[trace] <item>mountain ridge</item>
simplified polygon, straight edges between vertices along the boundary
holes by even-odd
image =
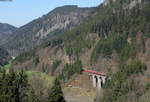
[[[0,23],[0,39],[2,43],[5,39],[6,39],[11,35],[13,35],[11,34],[17,30],[17,27],[11,25],[6,23]]]
[[[20,53],[29,50],[27,49],[31,49],[38,45],[45,40],[50,38],[56,34],[60,34],[65,31],[71,29],[77,25],[81,24],[83,19],[87,17],[93,10],[93,8],[80,8],[76,6],[64,6],[56,8],[50,12],[46,15],[44,15],[41,17],[32,21],[16,30],[7,40],[7,41],[2,43],[1,45],[5,47],[6,45],[10,54],[18,55]]]
[[[124,1],[120,0],[116,0],[116,2],[109,4],[105,6],[101,5],[96,9],[97,13],[89,18],[88,20],[81,24],[71,30],[67,31],[64,35],[60,36],[56,39],[49,40],[49,42],[44,44],[38,48],[31,51],[25,53],[21,55],[16,58],[13,64],[13,68],[17,70],[18,69],[22,68],[26,70],[36,70],[44,72],[48,74],[57,76],[63,83],[68,82],[68,80],[73,80],[72,75],[76,74],[81,74],[83,68],[94,70],[101,72],[105,72],[110,78],[102,90],[102,96],[98,95],[95,101],[93,98],[93,102],[139,102],[138,100],[143,100],[142,102],[147,102],[146,97],[144,93],[149,93],[150,87],[149,79],[150,71],[150,29],[149,31],[150,23],[150,12],[150,4],[149,0],[142,0],[142,2],[137,4],[130,8],[129,6],[134,0],[128,0]],[[123,7],[128,3],[127,8]]]

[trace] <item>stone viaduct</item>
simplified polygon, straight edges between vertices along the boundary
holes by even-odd
[[[101,89],[104,85],[106,83],[107,77],[105,73],[99,72],[93,70],[89,70],[85,69],[82,71],[85,72],[92,76],[92,81],[94,89],[95,88]]]

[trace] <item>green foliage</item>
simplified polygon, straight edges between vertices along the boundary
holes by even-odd
[[[119,67],[118,72],[117,72],[110,77],[112,78],[106,85],[106,89],[110,91],[106,92],[109,95],[104,96],[104,102],[116,102],[121,96],[125,95],[131,91],[134,91],[135,81],[130,78],[133,74],[143,73],[146,69],[146,65],[137,60],[136,56],[137,52],[134,44],[130,44],[127,42],[127,38],[131,36],[131,39],[135,39],[137,32],[141,32],[143,35],[141,37],[146,38],[150,37],[150,28],[149,30],[150,24],[150,12],[149,14],[150,8],[149,3],[140,3],[142,4],[136,6],[131,9],[122,9],[127,5],[123,5],[127,3],[127,4],[131,2],[133,0],[117,0],[116,3],[112,3],[108,6],[101,6],[97,8],[98,12],[95,13],[94,16],[89,18],[87,22],[84,23],[63,35],[58,39],[56,39],[46,43],[43,47],[51,47],[60,46],[60,45],[64,47],[66,52],[69,56],[75,55],[79,56],[79,54],[87,48],[92,48],[90,47],[94,44],[91,40],[87,39],[87,35],[93,33],[97,33],[101,39],[102,40],[99,40],[93,52],[92,57],[94,59],[98,59],[99,55],[103,55],[105,57],[110,57],[114,50],[119,56]],[[77,60],[74,64],[66,64],[63,69],[62,73],[60,74],[60,78],[68,80],[73,74],[82,72],[82,65],[81,61]],[[56,80],[49,97],[49,102],[58,102],[58,100],[63,101],[64,101],[63,95],[61,89],[59,82]],[[34,57],[35,56],[35,52],[31,52],[23,54],[15,59],[21,62],[25,60],[27,60],[31,58],[35,58],[34,61],[36,65],[38,62],[38,58]],[[53,71],[55,71],[58,66],[59,66],[60,62],[54,62],[53,65]],[[127,61],[131,58],[130,64],[127,64]],[[47,69],[44,65],[44,70]]]
[[[1,59],[9,55],[7,51],[1,48],[0,49],[0,59]]]
[[[47,47],[54,47],[62,44],[63,42],[64,41],[60,38],[57,38],[50,41],[47,41],[40,46],[44,48]]]
[[[56,78],[45,73],[38,71],[26,71],[26,73],[28,77],[28,81],[30,85],[32,88],[30,91],[30,93],[34,93],[33,92],[36,94],[33,94],[33,98],[31,95],[30,100],[35,100],[33,99],[37,97],[38,98],[37,101],[40,100],[40,102],[46,102],[48,101],[49,91],[50,91],[52,86],[53,86],[53,83],[55,79]]]
[[[8,58],[7,58],[9,55],[7,51],[1,48],[0,49],[0,67],[2,64],[2,66],[8,63]]]
[[[65,80],[63,79],[68,80],[69,80],[71,76],[75,74],[76,73],[81,74],[82,70],[82,64],[80,60],[77,60],[77,62],[76,60],[74,64],[66,64],[63,69],[62,74],[60,74],[61,77],[59,78]]]
[[[147,69],[146,65],[142,63],[138,60],[134,60],[130,63],[132,64],[126,65],[127,64],[120,65],[120,68],[118,72],[113,75],[110,84],[111,82],[111,87],[115,87],[114,86],[117,81],[116,80],[123,82],[124,81],[130,76],[133,74],[141,73],[145,71]]]
[[[137,5],[131,9],[126,9],[125,11],[124,7],[125,5],[129,5],[128,3],[121,0],[118,0],[118,1],[113,4],[113,3],[108,6],[101,8],[101,11],[103,11],[95,16],[95,24],[93,24],[92,30],[95,32],[99,32],[99,33],[101,37],[112,33],[121,33],[128,34],[133,37],[135,37],[136,33],[136,32],[140,31],[146,34],[147,33],[149,32],[149,24],[146,22],[149,22],[149,18],[148,17],[149,13],[146,11],[150,8],[147,3],[141,3],[139,7],[139,5]],[[130,0],[129,2],[131,2]],[[97,19],[96,17],[97,15]],[[99,19],[101,20],[98,20]]]
[[[110,3],[110,5],[108,6],[100,6],[94,10],[98,10],[97,11],[94,16],[89,17],[86,22],[78,26],[72,30],[67,32],[63,35],[61,36],[63,44],[65,48],[66,53],[70,56],[77,55],[77,57],[80,53],[84,52],[84,50],[88,48],[89,50],[93,44],[92,40],[86,39],[89,34],[94,33],[98,34],[101,40],[99,41],[94,50],[92,55],[92,59],[97,59],[99,56],[101,54],[105,56],[110,57],[110,56],[114,50],[118,53],[123,53],[121,49],[128,49],[126,50],[130,51],[125,54],[131,55],[131,53],[135,52],[134,47],[134,45],[129,45],[126,40],[130,36],[133,40],[138,32],[141,32],[143,34],[144,38],[149,36],[150,32],[149,28],[150,26],[148,22],[150,22],[149,16],[149,12],[148,12],[150,8],[149,3],[140,3],[142,4],[136,6],[131,9],[124,9],[125,5],[127,5],[132,2],[129,0],[124,1],[120,0],[119,0],[114,3]],[[124,56],[120,55],[125,58],[121,58],[122,60],[126,60],[125,55]],[[146,2],[148,1],[143,1]],[[133,56],[135,55],[134,53]]]
[[[35,54],[36,49],[35,51],[35,49],[27,52],[25,52],[15,58],[14,62],[20,62],[20,63],[24,61],[28,60],[34,57],[35,57],[36,52]]]
[[[63,94],[59,80],[56,78],[54,82],[54,84],[52,88],[51,89],[50,94],[48,98],[48,102],[65,102],[65,100],[63,96]]]
[[[39,60],[39,56],[34,56],[33,61],[34,65],[37,65],[40,61]]]
[[[146,69],[147,71],[147,69],[146,65],[142,63],[138,60],[133,60],[131,63],[131,64],[121,67],[121,71],[125,73],[126,73],[127,76],[131,76],[130,75],[144,72]]]
[[[114,35],[110,35],[105,39],[103,39],[99,40],[99,41],[96,46],[94,51],[93,52],[92,56],[91,54],[92,59],[95,59],[93,60],[97,59],[100,54],[104,56],[105,57],[106,56],[110,56],[111,55],[113,51],[115,51],[119,53],[120,53],[123,47],[124,47],[127,42],[125,36],[117,34],[112,34]]]
[[[66,52],[68,56],[72,56],[73,54],[73,48],[71,46],[69,47],[70,46],[66,47]]]
[[[39,98],[35,95],[35,91],[32,89],[30,89],[30,92],[28,94],[28,101],[26,102],[40,102]]]
[[[5,70],[1,70],[0,73],[0,101],[3,102],[25,102],[25,101],[27,102],[28,96],[29,86],[26,74],[22,71],[22,72],[17,73],[12,70],[9,71],[9,73],[6,73]]]
[[[53,81],[55,78],[46,74],[42,72],[36,71],[26,71],[27,77],[28,75],[28,79],[29,81],[33,81],[36,79],[34,78],[44,79],[44,83],[46,87],[50,86],[53,82]],[[33,83],[32,82],[32,84],[33,84]]]
[[[133,74],[143,73],[146,69],[146,65],[142,63],[136,58],[137,53],[134,43],[130,44],[126,41],[129,36],[134,41],[137,34],[137,32],[141,32],[143,38],[148,38],[150,33],[149,27],[150,27],[149,23],[150,21],[149,14],[149,10],[150,8],[149,3],[142,3],[139,5],[135,6],[131,9],[124,9],[124,7],[133,1],[131,0],[118,0],[114,3],[110,3],[110,5],[108,6],[101,6],[98,8],[98,12],[92,17],[89,18],[87,22],[83,24],[68,32],[62,37],[64,46],[65,46],[65,50],[69,56],[76,55],[78,56],[84,49],[88,48],[92,45],[93,45],[90,41],[86,39],[87,35],[91,33],[96,33],[99,35],[100,39],[97,44],[91,56],[93,60],[94,59],[98,59],[99,55],[103,55],[105,57],[110,57],[114,50],[118,54],[119,58],[119,67],[118,72],[112,75],[112,79],[107,83],[106,87],[109,91],[107,97],[104,98],[104,102],[114,102],[118,100],[121,96],[125,95],[131,91],[135,92],[134,91],[135,81],[130,78]],[[69,79],[71,75],[73,75],[75,72],[72,64],[66,64],[64,68],[63,72],[60,76],[61,78],[65,78]],[[130,64],[127,64],[127,61],[129,61]]]
[[[146,22],[150,22],[149,15],[148,11],[150,8],[148,5],[148,3],[141,3],[140,6],[138,5],[129,10],[127,9],[125,10],[123,9],[124,5],[129,3],[132,1],[126,1],[118,0],[118,1],[113,4],[112,2],[109,6],[103,7],[100,8],[100,13],[97,13],[92,19],[93,22],[91,23],[92,27],[91,31],[97,33],[98,33],[101,39],[98,43],[94,51],[93,52],[92,56],[95,60],[99,55],[99,54],[103,54],[105,56],[110,56],[113,50],[115,50],[119,53],[122,48],[129,50],[127,51],[130,51],[125,53],[131,55],[129,54],[133,53],[135,48],[131,46],[128,46],[126,42],[126,39],[129,35],[131,38],[135,38],[136,35],[139,31],[143,33],[143,36],[149,37],[148,36],[150,33],[149,29],[150,25]],[[120,37],[115,36],[118,35],[122,36],[122,38]],[[124,57],[122,60],[128,59]],[[126,48],[123,47],[126,45],[127,45]],[[133,57],[135,55],[134,53]],[[117,39],[114,39],[115,38]]]
[[[106,93],[110,95],[105,97],[104,98],[105,102],[115,102],[122,96],[128,93],[129,92],[134,91],[134,88],[135,84],[134,80],[133,80],[129,77],[134,74],[142,73],[147,69],[145,64],[141,63],[139,60],[135,60],[130,63],[132,64],[126,65],[127,64],[120,65],[120,67],[119,71],[112,75],[112,79],[109,81],[108,82],[106,86],[106,88],[112,90],[108,93]]]
[[[50,72],[50,68],[48,64],[44,64],[43,62],[41,69],[42,67],[42,72],[46,73],[47,74]]]
[[[120,61],[124,62],[128,60],[129,58],[133,58],[132,59],[136,57],[137,52],[134,45],[132,44],[127,43],[124,47],[125,48],[121,49],[120,57]]]
[[[56,60],[53,62],[52,69],[52,73],[54,73],[58,66],[61,64],[61,60]]]
[[[7,64],[2,67],[0,67],[6,71],[6,72],[10,70],[8,69],[10,69],[12,65],[10,61],[9,64]]]
[[[25,73],[23,71],[17,72],[16,72],[11,69],[10,70],[9,72],[4,71],[6,70],[0,69],[0,102],[42,102],[46,100],[48,100],[48,94],[47,96],[49,89],[50,91],[50,85],[51,87],[54,79],[54,77],[50,77],[44,73],[38,72],[29,71]],[[44,93],[42,97],[38,94],[37,93],[39,89],[41,92],[46,92],[47,90],[47,94]],[[36,87],[37,86],[39,87]]]

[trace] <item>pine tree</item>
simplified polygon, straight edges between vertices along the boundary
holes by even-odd
[[[29,93],[28,94],[28,101],[26,102],[40,102],[39,99],[35,94],[35,93],[34,89],[31,88]]]
[[[65,102],[65,100],[63,96],[63,94],[59,80],[56,78],[54,82],[54,84],[52,88],[51,89],[50,94],[48,98],[48,102]]]
[[[27,77],[25,73],[23,71],[18,73],[14,71],[12,69],[8,72],[10,73],[6,73],[5,71],[0,71],[0,102],[27,102],[28,97],[27,94],[29,90],[29,87]]]
[[[16,102],[26,102],[28,97],[27,98],[27,94],[29,90],[28,88],[29,86],[27,78],[27,76],[22,70],[21,72],[17,74],[17,76],[15,80],[15,88]]]

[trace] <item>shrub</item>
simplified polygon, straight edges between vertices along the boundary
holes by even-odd
[[[50,94],[48,98],[48,102],[65,102],[65,100],[63,96],[63,94],[59,80],[56,78],[54,82],[54,84],[52,88],[51,89]]]
[[[33,59],[34,66],[35,65],[37,65],[40,61],[39,60],[39,56],[35,56]]]
[[[62,74],[59,74],[65,78],[67,78],[65,80],[67,80],[70,79],[71,76],[76,73],[81,74],[82,71],[82,64],[80,60],[77,60],[74,64],[67,64],[64,67],[62,72]],[[64,79],[63,80],[64,80]]]

